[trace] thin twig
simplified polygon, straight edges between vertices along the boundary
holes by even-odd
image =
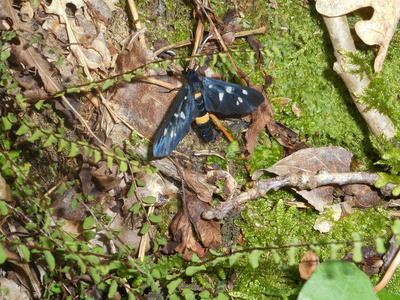
[[[393,276],[396,270],[400,264],[400,252],[399,249],[396,255],[385,274],[379,283],[374,287],[374,291],[377,293],[383,289],[387,284]]]

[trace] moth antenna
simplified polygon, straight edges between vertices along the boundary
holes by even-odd
[[[199,55],[202,51],[204,47],[208,40],[212,38],[214,36],[211,34],[209,34],[204,40],[201,46],[198,51],[198,53]]]

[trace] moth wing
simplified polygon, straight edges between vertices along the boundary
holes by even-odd
[[[157,133],[153,147],[153,153],[154,157],[164,157],[169,155],[175,148],[180,141],[185,137],[189,130],[192,122],[197,115],[197,108],[193,98],[191,86],[187,84],[181,88],[163,124]]]
[[[239,85],[222,81],[209,78],[201,78],[204,86],[204,95],[205,107],[207,111],[220,113],[225,115],[242,114],[248,114],[255,110],[264,100],[262,93],[252,88]]]

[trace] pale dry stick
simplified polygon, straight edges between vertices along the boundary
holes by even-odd
[[[238,206],[251,201],[265,196],[268,191],[272,190],[276,191],[284,187],[294,187],[301,190],[311,190],[320,186],[333,185],[360,184],[366,184],[373,186],[380,176],[376,173],[360,172],[332,173],[311,174],[303,172],[298,172],[276,177],[269,179],[262,179],[254,183],[254,188],[248,190],[233,198],[232,201],[221,203],[216,207],[204,212],[201,216],[205,219],[222,219],[229,211]],[[380,189],[383,194],[388,194],[395,186],[390,184]]]
[[[379,283],[374,287],[374,291],[377,293],[383,289],[387,284],[393,276],[396,270],[400,264],[400,252],[398,249],[398,251],[392,262],[389,267],[385,274]]]
[[[146,245],[149,238],[150,229],[147,233],[142,236],[140,243],[138,255],[138,257],[142,262],[144,259],[144,258],[146,250]],[[154,206],[150,206],[148,211],[147,215],[149,215],[153,213],[155,208]]]
[[[389,140],[395,137],[396,130],[394,124],[388,116],[381,113],[375,109],[368,109],[367,105],[361,103],[360,98],[365,95],[365,89],[369,86],[370,81],[366,73],[362,74],[362,75],[351,73],[351,70],[355,70],[356,66],[345,62],[345,54],[342,52],[356,52],[356,48],[350,30],[346,16],[336,17],[323,17],[323,18],[330,35],[331,40],[334,48],[334,54],[337,60],[334,64],[333,70],[334,69],[342,79],[347,87],[354,102],[357,108],[369,127],[373,134],[378,137],[383,135]]]
[[[131,11],[135,26],[137,31],[141,31],[142,29],[143,28],[139,19],[139,15],[135,4],[134,0],[128,0],[128,3]],[[140,34],[138,38],[141,45],[144,49],[147,49],[147,47],[143,33],[141,34]]]

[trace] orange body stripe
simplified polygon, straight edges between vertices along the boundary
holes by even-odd
[[[197,124],[203,124],[209,121],[210,118],[208,113],[207,112],[204,116],[196,118],[195,120]]]
[[[194,96],[195,99],[200,98],[198,97],[202,96],[202,93],[196,93]]]

